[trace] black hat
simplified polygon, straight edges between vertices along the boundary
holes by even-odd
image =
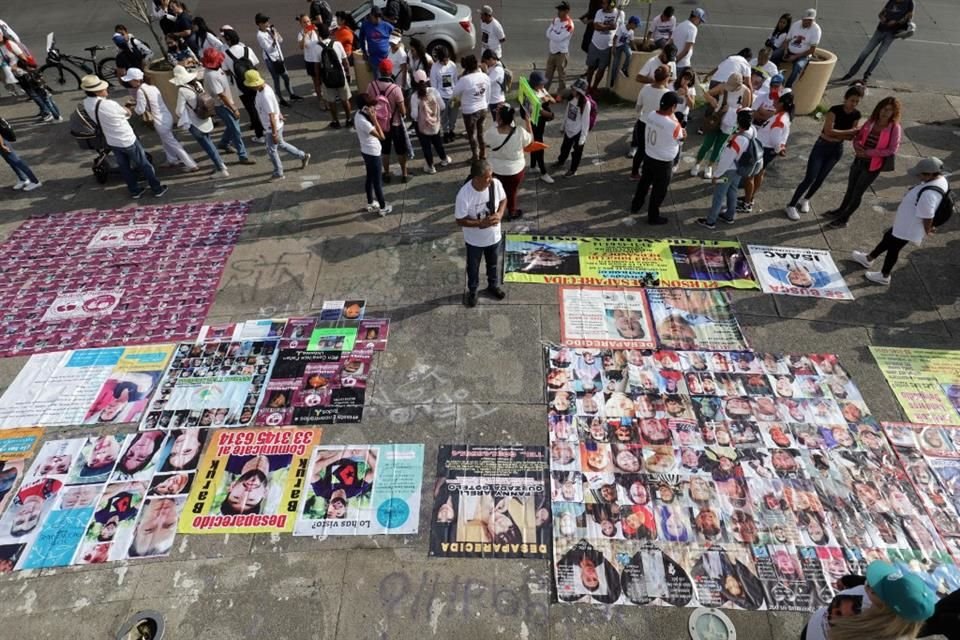
[[[259,25],[270,21],[269,17],[261,13],[257,13],[255,17],[255,23]]]
[[[669,91],[661,97],[659,110],[667,110],[682,103],[682,99],[675,91]]]
[[[555,8],[557,10],[564,10],[569,11],[571,8],[570,4],[566,0],[562,0]]]

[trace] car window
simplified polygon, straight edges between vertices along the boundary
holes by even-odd
[[[427,22],[435,20],[435,15],[430,11],[420,6],[411,5],[411,22]]]
[[[351,15],[358,24],[365,18],[370,11],[371,7],[371,2],[368,1],[361,4],[351,11]]]
[[[453,16],[456,16],[458,12],[458,6],[446,0],[422,0],[423,4],[431,6],[440,9]],[[416,14],[417,7],[411,6],[412,11],[415,16]]]

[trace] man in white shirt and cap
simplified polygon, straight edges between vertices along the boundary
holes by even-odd
[[[886,230],[881,240],[875,248],[868,253],[853,251],[850,258],[866,268],[865,278],[877,284],[889,285],[891,281],[891,272],[897,261],[901,250],[912,242],[919,246],[927,235],[935,232],[935,218],[941,209],[952,205],[952,201],[949,197],[949,187],[945,174],[942,161],[936,157],[928,157],[920,160],[908,173],[919,178],[920,182],[909,190],[898,207],[892,228]],[[879,256],[885,254],[884,261],[880,271],[871,270],[874,262]]]
[[[145,193],[145,189],[140,186],[135,172],[139,171],[147,181],[156,198],[167,192],[167,187],[160,183],[142,145],[128,122],[133,112],[114,101],[107,99],[109,83],[94,75],[86,75],[81,81],[81,88],[87,96],[83,101],[83,107],[89,118],[99,126],[107,144],[113,153],[132,197],[137,200]]]
[[[798,79],[814,54],[822,36],[821,27],[816,23],[817,11],[813,7],[804,12],[801,20],[793,23],[781,47],[774,52],[770,60],[778,65],[784,62],[792,62],[792,68],[785,84],[785,88],[791,88]]]

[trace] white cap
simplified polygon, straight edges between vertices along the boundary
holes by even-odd
[[[138,81],[142,81],[144,77],[142,70],[135,68],[131,68],[126,71],[126,73],[119,79],[123,82]]]
[[[802,19],[816,19],[817,15],[817,10],[813,8],[808,9],[803,13]]]

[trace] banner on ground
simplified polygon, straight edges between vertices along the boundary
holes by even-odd
[[[960,426],[960,357],[960,351],[951,351],[927,349],[882,347],[872,346],[870,350],[909,420],[918,423],[951,426]]]
[[[270,533],[289,532],[293,530],[299,500],[307,488],[309,463],[313,450],[320,441],[322,430],[318,428],[223,429],[212,432],[178,526],[180,533]]]
[[[659,346],[666,349],[683,350],[711,350],[738,351],[747,349],[747,344],[738,322],[731,311],[727,294],[719,290],[649,289],[644,292],[648,301],[656,331]]]
[[[642,290],[632,290],[596,287],[575,287],[561,286],[559,290],[560,299],[561,341],[571,346],[595,348],[650,349],[657,347],[647,302]]]
[[[673,287],[698,289],[724,287],[754,289],[758,287],[739,243],[732,241],[706,241],[682,239],[600,238],[517,235],[508,235],[506,239],[505,282],[516,282],[619,287]]]
[[[548,557],[550,536],[549,496],[546,451],[542,446],[503,445],[440,445],[438,455],[438,466],[431,517],[430,556],[437,557],[538,558]]]
[[[174,345],[151,345],[146,346],[88,349],[35,355],[31,357],[0,399],[0,429],[37,425],[50,426],[134,422],[139,421],[148,400],[153,393],[174,349]]]
[[[32,457],[38,446],[43,433],[43,428],[9,430],[0,435],[0,514],[4,513],[24,475],[26,460]],[[12,561],[0,551],[0,573],[11,571],[16,564],[16,560]]]
[[[774,294],[846,300],[854,299],[843,278],[835,264],[829,251],[803,248],[747,245],[754,272],[764,292]]]
[[[309,482],[300,505],[294,535],[349,535],[412,534],[418,531],[424,448],[423,444],[382,444],[378,445],[354,445],[320,446],[315,449],[310,463]]]

